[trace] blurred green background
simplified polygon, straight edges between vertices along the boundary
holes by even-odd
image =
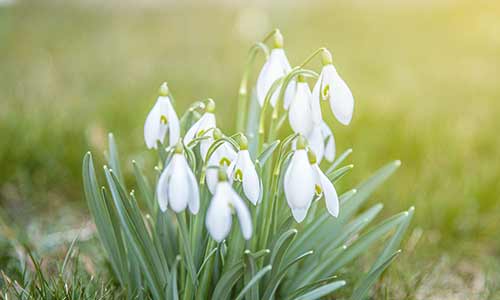
[[[337,188],[345,190],[369,175],[374,170],[390,160],[402,159],[403,167],[371,200],[384,202],[386,215],[414,206],[418,208],[406,252],[384,277],[383,284],[389,294],[398,299],[478,299],[496,296],[500,287],[500,201],[500,81],[500,3],[493,1],[278,1],[274,3],[237,1],[202,1],[177,3],[151,0],[143,2],[55,1],[4,1],[0,2],[0,206],[5,222],[22,229],[34,240],[42,240],[47,234],[77,228],[88,220],[81,184],[81,159],[86,150],[103,153],[108,130],[115,133],[124,161],[147,157],[142,134],[143,122],[156,97],[159,84],[167,80],[177,102],[177,112],[181,112],[193,101],[207,97],[213,97],[218,105],[219,126],[228,131],[234,128],[237,90],[248,48],[275,27],[279,27],[285,36],[285,48],[292,64],[297,64],[321,45],[332,50],[337,68],[355,95],[355,115],[351,126],[345,127],[330,119],[336,137],[338,153],[352,146],[355,169]]]

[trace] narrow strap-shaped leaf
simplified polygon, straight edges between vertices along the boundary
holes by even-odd
[[[345,150],[332,164],[327,170],[326,172],[327,174],[331,172],[337,168],[353,151],[352,148],[348,148],[350,149]]]
[[[378,279],[382,273],[394,260],[401,252],[401,250],[399,250],[394,253],[386,258],[382,263],[372,270],[358,282],[355,286],[352,294],[350,299],[353,300],[364,299],[370,289],[373,285]]]
[[[181,257],[177,256],[171,269],[171,271],[168,285],[167,290],[167,300],[179,300],[179,296],[177,284],[177,267],[180,261],[181,261]]]
[[[411,206],[407,212],[408,214],[404,221],[400,224],[397,230],[391,238],[385,245],[383,250],[378,257],[377,261],[373,264],[372,270],[379,267],[382,263],[388,259],[388,257],[392,255],[399,247],[402,239],[408,228],[413,216],[415,209]]]
[[[217,251],[218,248],[217,247],[209,251],[201,265],[197,273],[197,277],[200,277],[200,275],[202,272],[204,268],[208,262]]]
[[[274,152],[277,148],[281,141],[277,140],[275,141],[269,145],[264,150],[258,157],[256,161],[257,164],[261,167],[263,167],[269,158],[272,157],[272,156]]]
[[[177,219],[179,226],[180,230],[180,234],[182,241],[184,253],[184,260],[187,266],[188,272],[195,289],[197,287],[198,283],[196,268],[194,262],[189,238],[185,216],[178,214]]]
[[[336,281],[317,288],[311,291],[296,298],[294,299],[297,300],[312,300],[319,299],[324,296],[328,295],[332,293],[338,289],[344,286],[346,282],[342,280],[340,281]]]
[[[330,181],[334,183],[340,179],[353,169],[354,165],[350,164],[350,165],[345,166],[333,171],[332,172],[327,174],[327,176],[330,180]]]
[[[290,229],[283,233],[277,241],[271,253],[270,264],[274,267],[273,275],[280,270],[281,263],[285,258],[287,251],[290,246],[298,231],[295,229]]]
[[[125,253],[124,246],[120,239],[120,231],[116,232],[114,229],[115,222],[113,222],[105,202],[103,198],[98,184],[92,159],[92,155],[89,151],[84,157],[82,167],[83,182],[85,197],[87,201],[90,212],[95,222],[98,233],[98,235],[103,246],[108,255],[112,269],[116,277],[121,284],[125,286],[128,270],[124,253]]]
[[[313,254],[313,251],[308,251],[295,258],[285,266],[277,273],[272,275],[267,286],[263,296],[261,300],[269,300],[273,299],[274,295],[276,292],[282,281],[285,277],[290,268],[298,263],[307,257]]]
[[[335,279],[337,278],[336,274],[335,276],[331,276],[314,282],[306,285],[300,288],[295,290],[288,295],[285,296],[283,300],[288,300],[293,299],[305,293],[309,290],[313,290],[320,286],[322,286],[331,282]]]
[[[402,212],[387,219],[383,221],[366,233],[361,236],[350,246],[347,249],[335,262],[328,270],[327,274],[321,274],[328,276],[334,273],[340,268],[355,258],[362,253],[366,252],[371,245],[375,242],[379,240],[386,234],[391,230],[403,222],[408,216],[408,212]]]
[[[118,150],[114,136],[111,132],[108,135],[108,162],[110,166],[114,171],[121,184],[125,185],[124,184],[124,178],[121,169],[119,161],[119,157]]]
[[[119,187],[119,182],[109,169],[105,168],[105,173],[118,214],[122,226],[131,246],[140,262],[141,267],[147,279],[148,285],[155,297],[163,297],[163,291],[161,283],[166,281],[164,274],[164,270],[161,265],[160,261],[155,252],[156,250],[149,238],[146,228],[140,217],[134,214],[139,212],[134,212],[130,206],[126,195],[122,188]]]
[[[147,179],[142,172],[139,167],[136,161],[134,159],[132,162],[137,185],[140,195],[144,201],[150,215],[154,216],[155,208],[154,210],[155,205],[154,200],[154,192],[151,187]]]
[[[215,288],[211,299],[223,300],[228,299],[235,284],[240,279],[243,274],[244,267],[244,263],[240,262],[232,267],[222,275]]]
[[[336,258],[345,248],[339,247],[352,237],[357,234],[375,218],[381,210],[383,206],[382,204],[376,204],[366,211],[357,217],[343,228],[340,233],[334,240],[326,239],[320,243],[316,243],[310,246],[321,255],[314,261],[310,261],[312,258],[304,262],[300,272],[295,275],[290,283],[287,282],[287,287],[295,287],[304,285],[320,277],[323,272],[328,269]],[[325,236],[331,235],[330,234],[327,229],[323,234]]]
[[[255,274],[255,275],[246,285],[241,291],[235,299],[235,300],[239,300],[242,299],[245,294],[249,291],[251,287],[257,283],[264,275],[272,269],[272,265],[268,265]]]

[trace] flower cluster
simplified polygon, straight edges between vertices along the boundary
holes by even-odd
[[[320,168],[320,163],[324,160],[331,162],[335,159],[335,141],[332,131],[323,119],[320,102],[328,101],[333,114],[341,124],[348,125],[352,118],[354,102],[351,92],[334,67],[331,53],[325,48],[320,48],[302,64],[292,68],[283,48],[283,37],[277,29],[271,34],[272,44],[270,52],[262,51],[268,56],[256,80],[256,100],[260,107],[260,123],[265,123],[267,107],[273,109],[270,129],[266,141],[263,126],[256,132],[246,131],[247,136],[240,132],[232,136],[225,136],[217,126],[214,100],[207,99],[188,111],[191,120],[183,136],[181,122],[173,106],[170,92],[166,83],[161,85],[158,99],[147,117],[144,127],[144,138],[148,148],[166,147],[167,152],[172,154],[162,163],[163,167],[156,189],[156,196],[161,210],[165,212],[169,208],[178,214],[188,208],[193,215],[200,211],[200,190],[206,187],[212,196],[206,212],[205,225],[213,239],[222,242],[230,232],[233,215],[237,215],[243,236],[247,240],[251,238],[253,229],[251,212],[256,213],[265,192],[267,201],[279,196],[282,189],[293,218],[298,222],[303,222],[314,199],[325,198],[327,211],[336,218],[339,213],[339,200],[333,184]],[[288,140],[289,155],[280,156],[275,162],[273,175],[283,180],[271,181],[271,185],[261,179],[267,172],[258,172],[262,162],[256,160],[256,152],[249,150],[249,144],[256,144],[259,151],[276,142],[275,136],[283,122],[277,122],[281,107],[294,133]],[[303,67],[318,54],[323,65],[320,75]],[[311,92],[308,81],[311,78],[317,79]],[[246,93],[247,77],[239,92]],[[246,111],[246,107],[240,107],[240,111]],[[245,117],[243,112],[238,117]]]

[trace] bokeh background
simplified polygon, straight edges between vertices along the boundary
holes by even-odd
[[[81,187],[81,158],[88,149],[101,154],[106,146],[106,133],[112,130],[119,144],[123,161],[147,157],[142,134],[144,119],[155,100],[159,83],[168,81],[180,113],[193,101],[207,97],[216,99],[220,127],[228,131],[234,128],[237,90],[248,48],[275,27],[279,27],[285,36],[285,48],[292,64],[298,64],[310,53],[322,45],[332,50],[336,67],[355,95],[355,113],[351,127],[342,126],[328,116],[335,133],[338,152],[352,147],[354,151],[350,160],[356,168],[337,188],[345,191],[389,160],[402,159],[401,170],[371,200],[384,203],[388,215],[415,205],[417,209],[405,252],[384,276],[380,289],[392,299],[493,299],[500,289],[500,81],[500,3],[496,1],[395,1],[275,1],[271,3],[243,1],[109,1],[28,1],[0,0],[0,225],[0,264],[7,264],[10,233],[22,234],[41,255],[49,255],[73,233],[88,225],[89,219]],[[316,61],[310,66],[318,70],[320,66]]]

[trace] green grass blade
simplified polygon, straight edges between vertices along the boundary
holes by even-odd
[[[350,165],[345,166],[326,174],[330,181],[334,183],[339,180],[344,176],[350,171],[353,169],[354,165],[350,164]]]
[[[273,154],[281,142],[278,140],[270,144],[258,157],[256,161],[257,164],[261,167],[263,167],[269,158],[272,157]]]

